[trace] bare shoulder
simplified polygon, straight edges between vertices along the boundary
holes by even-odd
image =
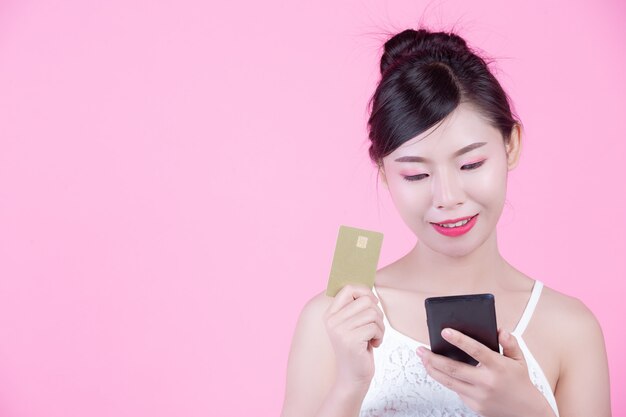
[[[554,326],[558,326],[559,332],[564,332],[560,335],[565,336],[574,337],[578,339],[582,336],[581,332],[591,335],[602,335],[600,325],[592,311],[579,299],[562,293],[546,286],[543,290],[541,301],[538,306],[538,311],[540,315],[547,319],[546,325]]]
[[[326,295],[326,289],[311,298],[305,305],[302,312],[311,313],[322,313],[329,307],[333,300],[333,298]]]
[[[592,311],[580,300],[545,287],[541,299],[537,306],[537,310],[545,340],[552,340],[557,347],[559,368],[555,394],[561,415],[583,415],[610,416],[609,377],[607,356],[602,328]],[[587,394],[581,396],[581,391]]]
[[[593,312],[579,299],[565,294],[548,287],[544,287],[536,312],[538,320],[536,321],[542,329],[542,333],[554,341],[560,352],[560,356],[563,360],[562,365],[565,365],[586,350],[604,350],[604,339],[601,327]]]

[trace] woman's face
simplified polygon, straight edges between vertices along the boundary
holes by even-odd
[[[487,122],[470,104],[464,103],[439,124],[406,142],[383,159],[383,174],[392,198],[402,218],[422,243],[435,251],[449,256],[458,257],[469,254],[479,247],[493,234],[504,205],[508,170],[516,165],[519,152],[519,130],[514,129],[509,145],[505,146],[501,133]]]

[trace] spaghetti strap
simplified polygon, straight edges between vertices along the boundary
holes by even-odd
[[[388,325],[388,319],[385,310],[382,305],[382,302],[378,293],[376,290],[375,285],[372,286],[372,291],[378,300],[378,305],[380,308],[383,314],[383,319],[385,325]]]
[[[525,330],[533,314],[542,291],[543,287],[543,282],[536,280],[532,290],[531,294],[521,318],[518,323],[515,329],[512,333],[516,334],[521,336]]]

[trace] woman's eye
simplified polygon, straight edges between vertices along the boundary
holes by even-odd
[[[404,175],[404,179],[408,181],[418,181],[428,177],[428,174],[417,174],[419,175],[405,176]]]
[[[468,170],[472,170],[477,168],[481,166],[486,161],[482,160],[484,161],[474,162],[476,163],[467,164],[462,166],[461,169]]]

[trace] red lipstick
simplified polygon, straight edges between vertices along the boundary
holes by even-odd
[[[437,223],[431,223],[435,230],[443,235],[450,237],[455,237],[460,236],[470,231],[477,222],[478,213],[477,215],[454,219],[445,220],[441,222]],[[470,220],[463,225],[454,227],[446,227],[440,225],[444,224],[453,224],[461,221],[468,220]]]

